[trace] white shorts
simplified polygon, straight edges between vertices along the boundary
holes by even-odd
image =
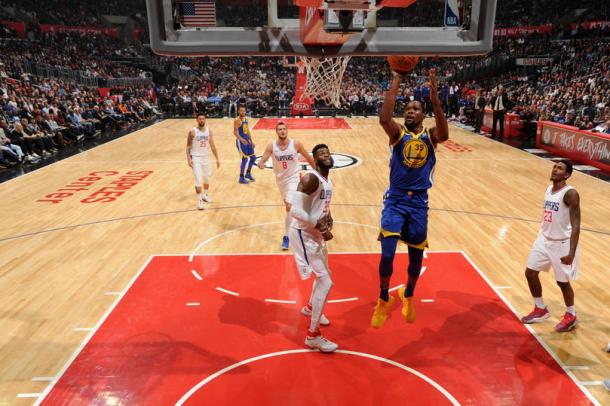
[[[193,165],[193,172],[195,179],[195,186],[200,187],[204,183],[208,183],[212,175],[212,167],[210,161],[204,161],[194,158],[192,159]]]
[[[570,280],[576,280],[578,275],[579,249],[577,246],[576,254],[572,264],[568,265],[561,263],[560,258],[568,254],[570,247],[570,239],[557,241],[549,240],[543,236],[539,235],[532,247],[527,263],[527,267],[532,270],[547,272],[552,265],[557,282],[567,282]]]
[[[290,247],[294,255],[295,260],[300,277],[304,280],[309,278],[313,272],[316,277],[320,277],[331,274],[328,265],[328,253],[324,239],[320,236],[314,236],[303,230],[291,227],[289,233]]]
[[[282,197],[285,202],[291,203],[289,200],[289,192],[292,192],[296,191],[299,183],[299,179],[295,178],[288,181],[289,182],[278,183],[278,187]]]

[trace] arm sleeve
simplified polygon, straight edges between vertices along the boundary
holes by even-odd
[[[294,218],[300,221],[308,223],[315,227],[317,220],[312,218],[304,209],[304,199],[308,196],[300,191],[296,191],[291,193],[290,199],[292,206],[290,211],[290,215]]]

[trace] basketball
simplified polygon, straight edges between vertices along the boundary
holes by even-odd
[[[399,55],[392,55],[387,57],[388,62],[392,71],[400,74],[404,74],[410,71],[415,67],[419,60],[419,56]]]

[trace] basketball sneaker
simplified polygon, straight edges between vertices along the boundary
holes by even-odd
[[[245,178],[251,182],[255,182],[255,177],[254,179],[250,172],[245,175]]]
[[[312,315],[312,309],[308,304],[301,309],[301,313],[305,316],[307,317],[311,317]],[[320,318],[320,325],[323,326],[329,326],[330,322],[328,318],[323,314],[322,314]]]
[[[550,317],[550,313],[546,307],[542,309],[536,306],[535,306],[534,310],[530,313],[522,318],[521,321],[526,324],[537,323],[539,323]]]
[[[249,182],[244,176],[240,176],[239,179],[239,183],[244,184],[248,184]]]
[[[555,326],[555,330],[558,332],[567,332],[571,330],[576,326],[577,322],[577,320],[576,315],[566,312],[563,317],[561,321]]]
[[[212,201],[212,200],[209,195],[208,193],[205,193],[203,197],[203,200],[206,202],[211,203]]]
[[[318,332],[313,336],[311,334],[309,331],[305,340],[305,344],[308,348],[313,349],[317,349],[323,353],[332,353],[338,348],[337,344],[329,340],[324,337]]]
[[[389,296],[389,300],[387,302],[379,298],[378,298],[371,321],[371,326],[374,328],[381,328],[387,319],[388,315],[388,311],[391,307],[395,300],[393,296]]]
[[[204,207],[203,200],[199,200],[198,203],[198,210],[204,210]]]
[[[282,250],[288,250],[289,248],[289,238],[288,236],[284,236],[282,241],[282,245],[281,246]]]
[[[411,323],[415,322],[415,313],[413,301],[413,297],[406,298],[404,295],[405,287],[401,287],[398,291],[398,295],[402,302],[403,303],[401,313],[406,322]]]

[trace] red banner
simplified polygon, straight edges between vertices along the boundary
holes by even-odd
[[[517,114],[509,113],[504,114],[504,137],[517,137],[522,135],[523,123],[520,116]],[[481,128],[484,131],[490,134],[493,126],[493,110],[486,108],[484,113],[483,122]],[[497,125],[497,131],[499,131],[499,122]]]
[[[291,115],[296,116],[303,114],[304,115],[313,115],[312,106],[313,101],[311,99],[303,97],[305,89],[307,77],[306,76],[306,70],[304,64],[300,61],[298,61],[297,64],[296,86],[295,93],[291,106]]]
[[[536,139],[536,146],[549,151],[555,154],[594,166],[603,170],[610,172],[610,135],[579,130],[575,127],[544,121],[538,123],[538,129]]]
[[[610,21],[588,21],[586,22],[570,24],[572,29],[581,28],[587,30],[599,28],[603,28],[610,27]]]
[[[546,25],[534,26],[511,27],[505,28],[496,28],[494,31],[494,36],[522,37],[533,34],[540,34],[549,33],[552,31],[553,25],[551,24],[544,24]]]
[[[137,28],[132,30],[132,36],[133,40],[137,42],[141,42],[141,38],[144,31],[144,30],[140,28]]]
[[[67,26],[63,25],[41,24],[40,27],[41,32],[58,32],[75,31],[83,33],[89,33],[107,35],[114,38],[118,37],[118,28],[103,28],[83,26]]]
[[[21,38],[25,38],[25,27],[26,29],[25,23],[21,22],[11,21],[0,21],[0,25],[1,24],[12,29],[16,31],[17,35]]]

